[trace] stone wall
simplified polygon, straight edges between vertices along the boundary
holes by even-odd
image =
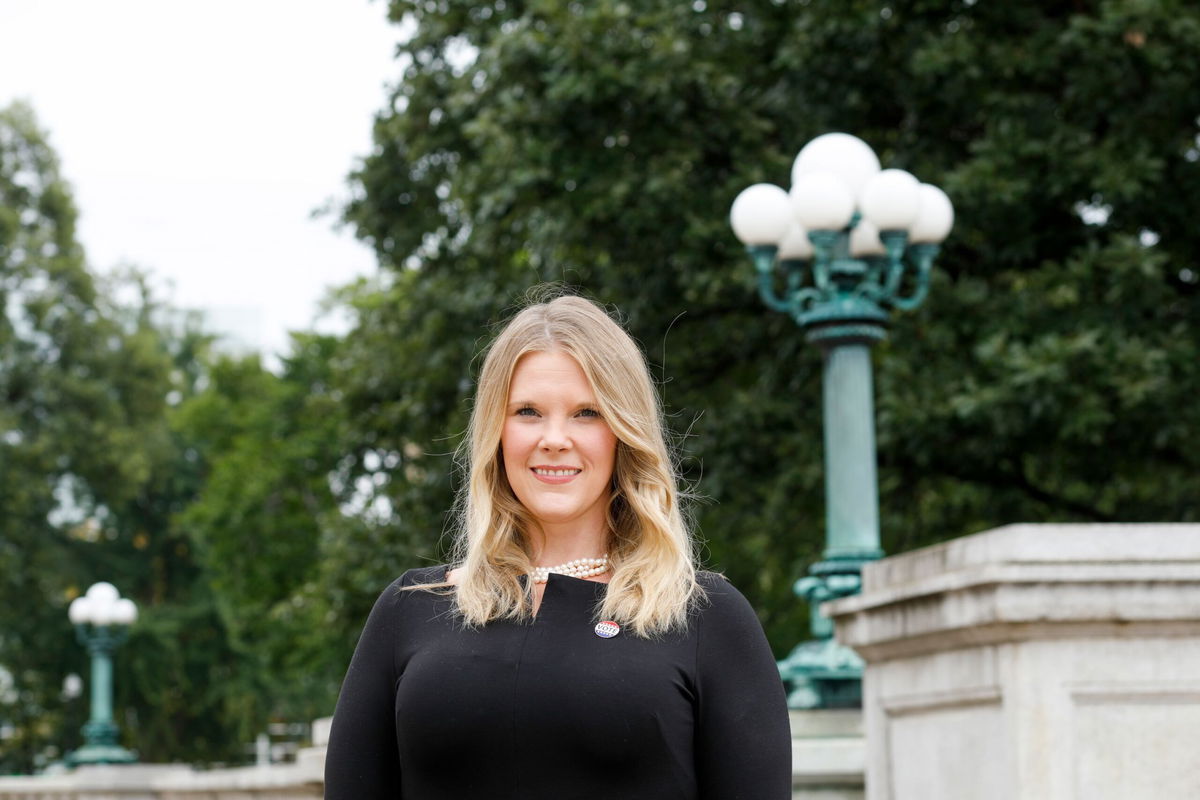
[[[324,760],[330,720],[326,718],[314,722],[312,730],[313,746],[299,750],[295,763],[277,764],[209,770],[198,770],[185,765],[109,765],[81,767],[64,774],[21,777],[0,777],[0,800],[305,800],[322,797]]]
[[[824,606],[836,621],[838,639],[859,652],[867,663],[864,687],[868,800],[1195,800],[1200,797],[1200,761],[1196,757],[1196,734],[1200,729],[1200,525],[1013,525],[882,560],[865,568],[863,593]]]

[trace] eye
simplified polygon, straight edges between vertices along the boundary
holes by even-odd
[[[536,416],[537,414],[536,410],[529,406],[523,406],[515,412],[515,415],[520,416]]]
[[[601,416],[600,412],[596,409],[592,408],[586,408],[579,411],[578,414],[582,416],[592,417],[596,418],[600,418]]]

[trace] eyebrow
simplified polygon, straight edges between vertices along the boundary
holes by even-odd
[[[538,401],[530,400],[516,400],[511,402],[506,406],[509,408],[514,408],[528,406],[536,406],[541,405]],[[592,400],[581,403],[576,407],[581,409],[584,408],[598,408],[599,405],[597,401]]]

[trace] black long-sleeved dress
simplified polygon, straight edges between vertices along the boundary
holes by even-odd
[[[424,591],[398,591],[399,586],[443,580],[447,566],[409,570],[380,595],[361,635],[337,702],[326,758],[325,800],[404,800],[618,798],[622,800],[784,800],[791,795],[790,735],[784,692],[761,626],[745,598],[722,577],[704,572],[698,577],[709,598],[692,616],[687,631],[652,640],[621,631],[609,639],[597,634],[593,611],[607,584],[551,574],[536,618],[526,623],[499,621],[468,631],[452,616],[450,597]]]

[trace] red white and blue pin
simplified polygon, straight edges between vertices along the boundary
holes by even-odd
[[[606,639],[610,639],[618,635],[620,631],[620,627],[615,621],[602,621],[597,624],[594,629],[595,634],[600,637]]]

